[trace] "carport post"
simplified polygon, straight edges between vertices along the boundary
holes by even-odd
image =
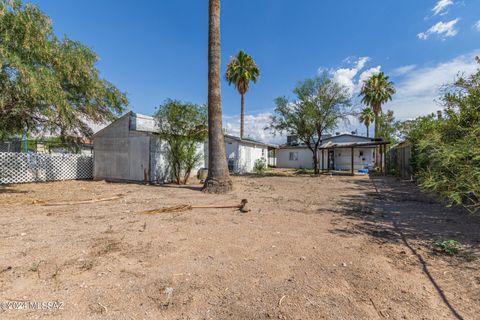
[[[351,173],[353,177],[354,174],[354,147],[352,147],[351,150]]]
[[[322,160],[321,158],[322,166],[322,174],[324,171],[324,149],[322,149]]]
[[[330,151],[329,153],[330,149],[327,149],[327,172],[330,172],[330,155],[329,157]]]
[[[383,154],[382,145],[379,146],[380,158],[380,172],[383,173],[384,171],[383,161],[384,157]]]
[[[385,144],[383,145],[384,151],[384,162],[385,160],[384,169],[384,175],[386,175],[388,169],[386,168],[388,168],[387,164],[388,166],[388,161],[386,151],[387,153],[387,145]]]

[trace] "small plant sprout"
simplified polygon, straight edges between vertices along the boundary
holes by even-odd
[[[447,255],[452,256],[456,255],[462,251],[463,247],[461,243],[455,240],[449,239],[451,240],[445,240],[436,242],[435,247],[436,245],[437,250],[442,253]]]

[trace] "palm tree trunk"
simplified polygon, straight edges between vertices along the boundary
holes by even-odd
[[[243,139],[244,137],[244,95],[242,92],[241,97],[241,121],[240,134],[240,138]]]
[[[376,104],[373,106],[373,110],[375,117],[374,116],[375,125],[374,138],[379,138],[379,124],[381,113],[381,104]]]
[[[208,154],[208,176],[203,187],[203,191],[209,193],[225,193],[232,190],[232,182],[229,176],[228,168],[225,150],[224,135],[222,125],[222,109],[220,73],[221,63],[220,32],[220,0],[209,0],[209,27],[208,50],[208,123],[209,127]]]
[[[367,138],[369,138],[369,125],[366,125],[367,133]]]

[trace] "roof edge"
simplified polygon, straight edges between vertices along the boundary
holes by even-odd
[[[94,139],[96,135],[97,135],[105,130],[111,126],[115,123],[119,121],[124,118],[124,117],[133,115],[135,113],[132,111],[130,111],[111,122],[106,126],[92,135],[91,138],[92,139]]]

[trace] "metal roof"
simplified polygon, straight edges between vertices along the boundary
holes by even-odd
[[[324,149],[343,148],[366,147],[373,147],[381,145],[386,145],[391,143],[389,141],[385,141],[381,140],[383,141],[360,142],[344,143],[334,143],[330,141],[318,147],[318,149]]]
[[[248,143],[253,144],[261,145],[274,148],[278,148],[278,146],[277,145],[265,143],[260,141],[249,138],[243,138],[243,139],[239,137],[227,134],[226,134],[223,136],[227,139],[235,140],[235,141]]]
[[[388,141],[382,141],[384,140],[379,141],[371,140],[373,141],[363,142],[352,142],[334,143],[330,141],[327,142],[323,144],[318,147],[319,150],[324,149],[342,148],[363,147],[374,147],[376,146],[390,144],[390,142]],[[282,145],[278,148],[283,149],[302,149],[309,148],[305,145]]]

